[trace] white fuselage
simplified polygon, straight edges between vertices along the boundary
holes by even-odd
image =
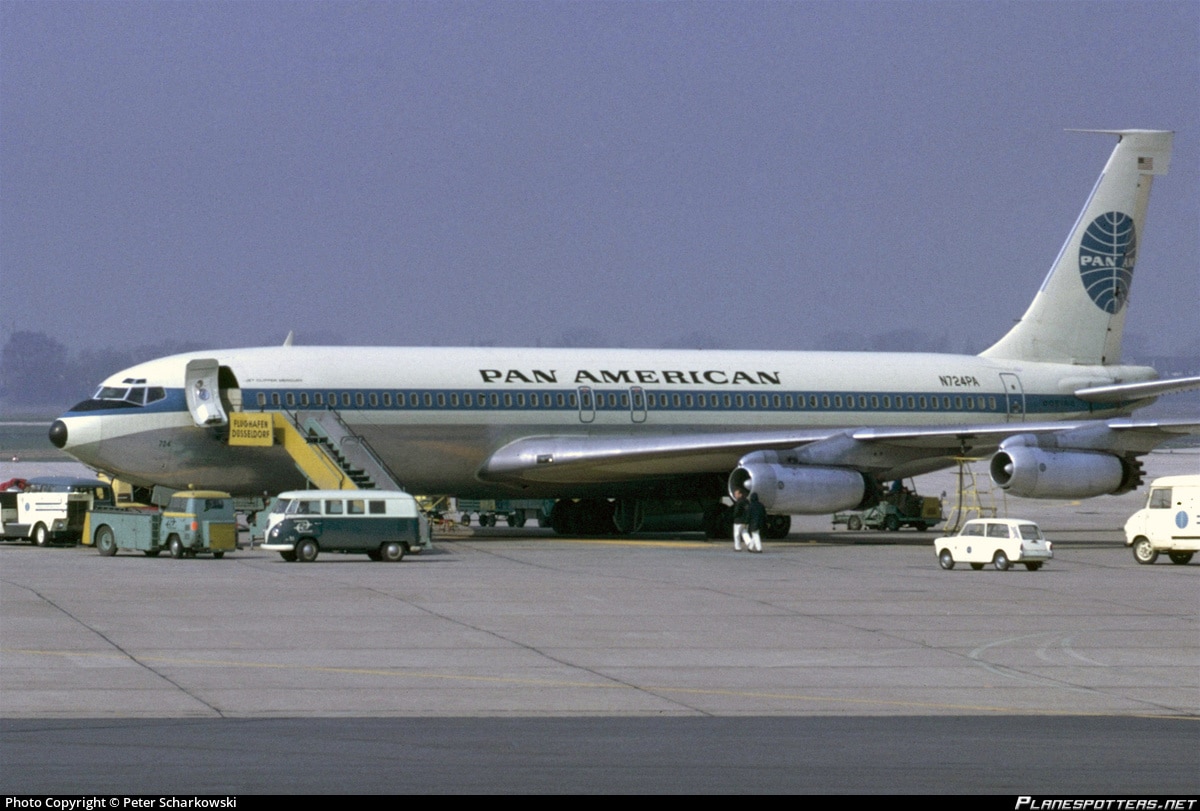
[[[282,449],[229,447],[226,428],[197,426],[183,394],[186,364],[196,358],[214,358],[223,370],[221,398],[232,411],[335,409],[354,431],[366,438],[410,492],[474,497],[612,495],[638,489],[648,476],[668,479],[677,474],[668,463],[643,473],[571,488],[552,483],[519,486],[482,478],[481,469],[496,451],[514,440],[532,437],[625,437],[646,439],[750,430],[830,431],[843,427],[968,425],[1095,418],[1128,411],[1128,406],[1093,406],[1073,396],[1078,388],[1154,378],[1152,368],[1002,362],[975,356],[898,353],[452,348],[271,347],[179,355],[145,363],[112,376],[102,385],[111,391],[134,386],[161,387],[166,396],[144,405],[106,408],[104,401],[86,401],[63,415],[67,451],[86,463],[136,484],[215,488],[242,493],[278,492],[304,483]],[[736,466],[738,454],[714,455],[707,472],[725,475]],[[945,465],[940,458],[889,474],[909,475]]]

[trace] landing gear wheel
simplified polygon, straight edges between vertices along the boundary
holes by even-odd
[[[955,564],[951,551],[948,549],[943,549],[938,558],[941,567],[945,570],[951,570],[954,568]]]
[[[177,535],[171,535],[168,539],[168,549],[172,558],[177,559],[183,558],[185,553],[181,540]]]
[[[44,525],[38,524],[35,528],[33,536],[33,545],[40,547],[44,547],[48,545],[48,536],[47,531]]]
[[[1142,537],[1137,537],[1134,542],[1132,548],[1134,558],[1140,564],[1148,565],[1153,563],[1157,560],[1158,552],[1153,547],[1149,539]]]
[[[1001,571],[1007,571],[1010,567],[1010,562],[1006,555],[1002,550],[998,550],[995,554],[993,560],[993,565],[996,570]]]
[[[1024,564],[1026,569],[1030,571],[1037,571],[1042,567],[1042,562],[1027,562]]]
[[[862,522],[861,517],[857,515],[853,515],[848,518],[847,523],[847,531],[858,531],[862,529]]]
[[[379,553],[382,560],[388,562],[398,562],[403,559],[405,551],[405,547],[402,543],[396,542],[390,542],[380,545]]]
[[[896,515],[889,515],[885,518],[884,527],[888,532],[900,530],[900,522]]]
[[[319,554],[319,547],[316,541],[311,538],[304,538],[297,542],[295,549],[295,556],[297,561],[307,563],[315,561]]]
[[[107,526],[102,526],[97,531],[95,537],[95,544],[100,555],[105,556],[112,556],[116,554],[117,550],[117,545],[115,540],[115,536],[111,528]]]
[[[767,519],[766,525],[764,529],[764,534],[767,539],[776,540],[784,539],[788,536],[791,526],[791,515],[770,515]]]
[[[1193,552],[1168,552],[1168,556],[1173,564],[1182,565],[1189,563],[1193,556]]]

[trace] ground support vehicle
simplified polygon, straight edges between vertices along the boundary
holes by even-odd
[[[549,512],[554,502],[533,499],[515,500],[490,500],[456,499],[456,505],[460,515],[460,521],[465,527],[471,523],[473,513],[478,516],[478,522],[481,527],[495,526],[501,519],[510,527],[521,527],[531,518],[535,518],[540,526],[547,526]]]
[[[42,477],[13,483],[16,488],[0,492],[0,538],[7,540],[28,540],[39,547],[55,543],[75,544],[82,538],[86,512],[96,505],[114,505],[112,487],[98,480],[69,477]]]
[[[1146,506],[1129,518],[1125,525],[1126,545],[1131,547],[1135,560],[1141,564],[1154,564],[1160,552],[1166,552],[1173,564],[1186,565],[1200,547],[1200,474],[1157,478],[1151,484]]]
[[[934,543],[939,565],[948,571],[960,562],[969,563],[972,569],[979,570],[989,563],[1002,572],[1021,562],[1029,571],[1036,571],[1053,557],[1052,544],[1045,539],[1036,523],[1027,520],[994,518],[969,520],[957,535],[938,538]]]
[[[833,516],[833,525],[845,524],[848,530],[855,531],[865,528],[880,530],[896,531],[905,526],[910,526],[920,531],[924,531],[944,521],[943,505],[941,499],[936,497],[922,497],[906,486],[886,493],[880,503],[866,510],[837,512]]]
[[[431,546],[431,526],[414,497],[404,491],[392,490],[348,491],[343,490],[304,490],[281,493],[272,508],[262,549],[279,552],[284,561],[312,562],[323,552],[365,553],[372,561],[399,562],[407,553]]]
[[[116,507],[96,508],[88,512],[85,525],[85,544],[94,545],[102,556],[113,556],[120,549],[140,551],[152,558],[167,550],[173,558],[194,557],[199,553],[211,553],[217,560],[236,548],[237,528],[232,498],[228,493],[217,491],[181,491],[174,494],[165,510],[152,507]]]

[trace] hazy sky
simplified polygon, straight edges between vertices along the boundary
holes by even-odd
[[[866,335],[909,328],[948,336],[951,348],[978,351],[1000,336],[1031,300],[1116,141],[1110,136],[1065,133],[1064,128],[1161,128],[1177,130],[1171,174],[1157,178],[1137,263],[1128,329],[1147,350],[1200,352],[1200,2],[606,3],[0,2],[0,339],[20,329],[42,330],[73,347],[193,339],[216,347],[328,339],[365,344],[552,344],[574,339],[653,347],[707,340],[728,348],[812,348],[832,331]]]

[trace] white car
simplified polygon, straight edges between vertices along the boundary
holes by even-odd
[[[990,562],[997,570],[1006,571],[1013,563],[1023,563],[1028,570],[1035,571],[1053,557],[1051,543],[1045,539],[1036,523],[1028,520],[990,518],[970,520],[963,526],[958,535],[941,537],[934,542],[939,563],[943,569],[950,570],[959,562],[969,563],[973,569],[979,570]]]

